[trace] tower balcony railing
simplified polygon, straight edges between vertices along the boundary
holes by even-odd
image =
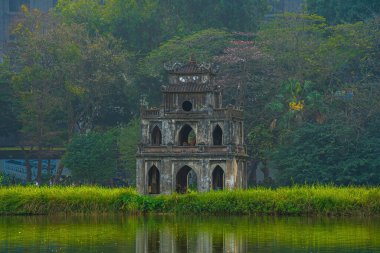
[[[203,145],[187,146],[165,145],[145,145],[139,145],[138,153],[159,153],[166,154],[171,153],[175,154],[192,153],[219,153],[234,154],[247,155],[247,150],[246,145],[222,145],[218,146],[214,145],[210,146]]]
[[[141,110],[141,114],[143,118],[158,117],[160,116],[160,109],[158,108],[153,108],[145,109],[145,108]]]
[[[191,114],[195,116],[212,117],[223,119],[224,118],[238,118],[242,119],[244,115],[243,111],[238,108],[232,107],[228,107],[226,108],[222,108],[214,109],[210,111],[195,110],[189,112],[181,110],[165,111],[165,114],[170,115],[176,115],[180,116],[187,115]],[[142,118],[157,118],[161,116],[161,111],[163,112],[164,111],[159,108],[142,108],[141,111]]]
[[[226,107],[228,108],[214,109],[213,115],[216,117],[227,118],[243,118],[243,111],[237,108],[231,107]]]

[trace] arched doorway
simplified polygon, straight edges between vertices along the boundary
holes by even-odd
[[[219,166],[216,166],[212,173],[212,189],[215,190],[223,190],[224,188],[224,173],[223,169]]]
[[[158,126],[155,126],[153,129],[151,136],[151,138],[152,142],[151,140],[152,145],[161,145],[162,141],[161,132]]]
[[[183,166],[178,172],[176,176],[176,192],[181,193],[186,193],[188,189],[193,190],[197,190],[197,184],[198,186],[197,180],[197,176],[195,172],[192,168],[188,166]]]
[[[194,146],[196,143],[196,136],[194,130],[187,124],[185,124],[182,128],[179,133],[179,145],[182,146]]]
[[[222,145],[223,141],[223,132],[220,126],[218,125],[214,128],[213,135],[213,145]]]
[[[151,194],[159,194],[160,192],[160,175],[159,171],[157,167],[153,165],[150,169],[148,173],[148,193]]]

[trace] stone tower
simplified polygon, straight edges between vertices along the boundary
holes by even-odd
[[[215,73],[210,64],[197,64],[192,58],[187,65],[177,63],[165,67],[168,72],[168,84],[161,87],[163,98],[160,108],[149,108],[143,104],[141,110],[141,142],[138,148],[136,170],[137,178],[136,182],[138,191],[143,194],[169,194],[176,191],[182,193],[190,189],[202,192],[206,191],[224,189],[246,188],[246,163],[247,155],[244,143],[243,113],[241,109],[230,106],[223,108],[222,103],[222,87],[215,83]]]

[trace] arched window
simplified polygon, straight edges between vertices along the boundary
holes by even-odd
[[[183,166],[178,172],[176,176],[176,192],[181,193],[186,193],[188,189],[195,190],[197,190],[197,184],[198,186],[197,180],[197,176],[195,172],[192,168],[188,166]]]
[[[148,173],[148,193],[151,194],[159,194],[160,192],[160,175],[159,171],[157,167],[153,165],[150,169]]]
[[[161,145],[162,141],[161,131],[160,130],[158,126],[155,126],[153,129],[151,136],[151,138],[152,142],[151,140],[152,145]]]
[[[187,124],[183,126],[179,133],[179,145],[182,146],[194,146],[196,143],[196,136],[194,130]]]
[[[218,125],[214,128],[213,135],[213,145],[222,145],[223,141],[223,132],[219,125]]]
[[[224,173],[223,169],[219,166],[216,166],[212,174],[212,189],[215,190],[223,190],[224,188]]]

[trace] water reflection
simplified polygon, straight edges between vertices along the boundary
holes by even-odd
[[[81,216],[59,217],[33,216],[31,217],[0,217],[0,252],[98,252],[181,253],[202,252],[206,253],[223,252],[236,252],[240,253],[253,252],[380,252],[380,219],[302,218],[297,217],[289,218],[263,217],[189,217],[167,216],[131,217],[119,216]]]
[[[379,220],[326,218],[302,218],[298,217],[288,218],[264,217],[222,217],[215,218],[209,217],[205,218],[187,217],[147,217],[144,221],[145,227],[138,226],[138,231],[136,239],[136,252],[167,252],[171,253],[184,252],[202,252],[206,253],[221,252],[237,252],[241,253],[252,252],[371,252],[380,251],[380,231]]]

